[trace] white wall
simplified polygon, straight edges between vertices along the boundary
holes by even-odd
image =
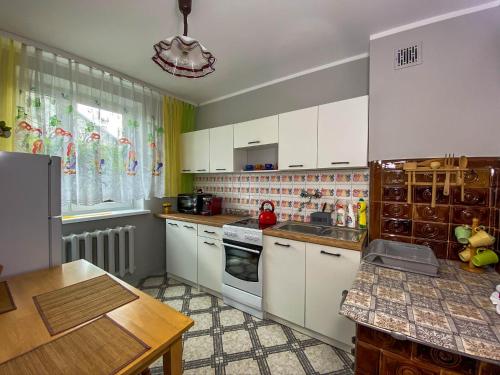
[[[472,156],[500,156],[500,6],[491,9],[447,20],[373,40],[370,44],[370,111],[369,160],[443,156],[447,152]],[[398,70],[393,69],[393,51],[414,42],[423,42],[423,64]]]

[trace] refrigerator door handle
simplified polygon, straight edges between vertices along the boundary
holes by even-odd
[[[48,208],[50,217],[55,217],[61,215],[61,158],[53,156],[50,160],[48,167],[49,183],[49,206]]]

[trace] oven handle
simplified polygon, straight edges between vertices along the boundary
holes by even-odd
[[[228,246],[231,247],[248,252],[254,253],[256,254],[260,254],[260,251],[255,250],[246,248],[231,244],[224,243],[224,246]]]

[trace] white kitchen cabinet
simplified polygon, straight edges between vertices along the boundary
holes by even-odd
[[[278,115],[275,115],[236,124],[234,126],[234,148],[245,148],[265,145],[278,143]]]
[[[331,103],[319,106],[318,119],[318,168],[355,167],[367,167],[368,133],[368,96],[363,96],[355,98]]]
[[[233,172],[234,170],[234,161],[233,138],[233,125],[228,125],[226,126],[217,127],[209,129],[210,137],[210,173]]]
[[[195,224],[173,220],[166,220],[166,266],[167,272],[197,284],[197,225]]]
[[[315,107],[307,108],[290,112],[279,114],[279,157],[278,161],[280,169],[289,169],[293,170],[302,169],[315,169],[317,166],[317,148],[318,136],[317,132],[318,108],[316,105]]]
[[[263,275],[263,292],[264,310],[271,314],[301,326],[304,326],[305,282],[305,256],[306,244],[302,242],[268,236],[264,236]]]
[[[222,241],[206,237],[198,236],[198,283],[201,285],[219,293],[221,293],[222,281]]]
[[[220,227],[216,227],[200,224],[198,224],[198,236],[200,236],[222,241],[223,235],[223,229]]]
[[[210,146],[209,129],[195,131],[181,134],[181,154],[182,158],[181,163],[181,169],[183,173],[208,173],[210,165],[209,163],[210,159]]]
[[[342,300],[342,292],[351,288],[360,263],[360,252],[356,251],[306,243],[306,278],[305,327],[309,329],[351,346],[351,340],[355,333],[355,324],[344,316],[339,315],[340,304]]]

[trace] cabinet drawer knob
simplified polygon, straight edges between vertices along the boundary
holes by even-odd
[[[169,223],[171,222],[167,223],[172,226],[178,226],[178,224],[174,223]]]
[[[205,233],[210,234],[214,234],[217,232],[204,230]]]
[[[182,172],[189,172],[192,170],[188,169],[183,169]]]
[[[275,246],[276,245],[284,247],[290,247],[290,244],[284,244],[277,242],[275,242]]]
[[[301,164],[296,164],[294,165],[290,165],[287,167],[291,168],[302,167],[305,165]]]
[[[196,229],[192,226],[186,225],[183,226],[186,228],[191,229]]]
[[[248,144],[258,144],[261,142],[258,140],[254,141],[249,141]]]
[[[203,172],[207,170],[205,169],[198,169],[195,171],[199,172]]]
[[[332,256],[339,257],[342,255],[338,253],[330,253],[323,250],[322,249],[320,253],[323,254]]]
[[[204,245],[205,244],[212,246],[216,246],[215,243],[211,242],[204,241]]]
[[[351,163],[347,161],[346,161],[342,162],[331,162],[331,165],[346,165]]]
[[[224,171],[227,169],[225,168],[216,168],[217,171]]]

